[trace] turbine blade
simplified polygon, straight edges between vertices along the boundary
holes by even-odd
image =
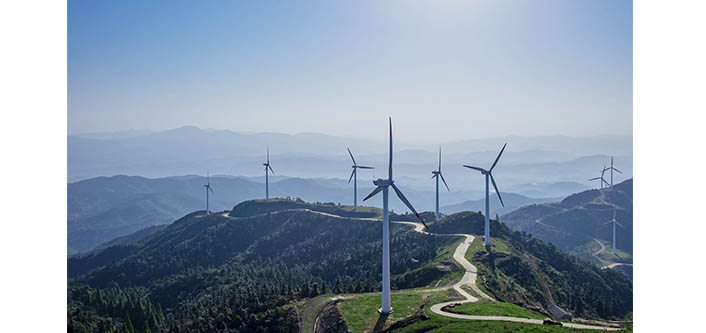
[[[356,170],[354,167],[353,170],[349,178],[348,183],[350,183],[356,171]]]
[[[499,160],[507,144],[508,143],[505,143],[502,148],[500,152],[496,158],[494,162],[489,170],[489,172],[492,172],[493,168],[495,167]]]
[[[615,223],[622,228],[623,228],[625,227],[621,224],[616,220],[615,219]]]
[[[465,167],[479,171],[483,173],[484,171],[485,173],[485,170],[481,168],[467,165],[462,165]]]
[[[211,186],[206,187],[208,188],[208,191],[209,189],[211,193],[215,193],[214,192]]]
[[[450,190],[444,178],[442,173],[439,173],[439,174],[441,177],[441,179],[449,192],[450,192]]]
[[[275,173],[272,168],[271,165],[268,164],[267,167],[271,172],[274,177]]]
[[[616,168],[612,168],[613,170],[617,172],[622,174],[622,172]]]
[[[395,184],[391,184],[391,186],[396,193],[399,198],[415,215],[424,225],[426,229],[428,227],[427,226],[424,221],[403,194],[397,187]]]
[[[356,166],[357,168],[364,169],[374,169],[374,167],[364,166]]]
[[[587,180],[592,181],[596,180],[601,179],[601,177],[595,177]]]
[[[269,165],[269,147],[267,147],[267,162]]]
[[[355,160],[349,148],[347,148],[348,151],[351,158],[353,162],[354,166],[357,165]]]
[[[377,188],[373,190],[370,194],[363,199],[363,201],[365,201],[370,198],[372,197],[381,191],[382,191],[383,187],[382,186],[378,186]]]
[[[610,223],[614,222],[611,220],[603,223],[604,225]]]
[[[392,169],[393,153],[392,144],[393,146],[392,139],[392,128],[391,117],[389,117],[389,163],[388,167],[389,175],[389,180],[392,180]]]
[[[439,162],[438,171],[441,172],[441,146],[439,149]]]
[[[502,206],[504,207],[504,203],[500,194],[500,192],[497,187],[494,178],[491,173],[490,177],[491,181],[496,193],[498,196]]]
[[[435,172],[431,178],[434,179],[436,177],[437,177],[438,174],[436,173]]]

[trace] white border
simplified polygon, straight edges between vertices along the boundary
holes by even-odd
[[[8,332],[32,331],[39,332],[53,332],[66,330],[66,173],[67,65],[66,3],[61,1],[2,1],[0,6],[0,101],[1,118],[0,125],[2,160],[0,167],[2,178],[2,218],[0,222],[0,252],[2,256],[2,271],[0,311],[3,319],[2,330]]]
[[[701,323],[702,303],[706,299],[701,281],[705,279],[702,254],[706,248],[703,193],[705,189],[703,163],[705,122],[703,122],[706,67],[704,3],[696,1],[639,1],[634,4],[634,58],[635,286],[635,327],[640,331],[691,331]],[[3,266],[1,310],[4,330],[61,331],[66,327],[66,34],[66,3],[58,1],[12,1],[0,3],[0,40],[4,50],[0,53],[1,115],[0,130],[3,161],[0,165],[3,177],[2,192],[3,213],[0,242]]]

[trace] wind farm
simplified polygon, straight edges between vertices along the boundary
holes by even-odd
[[[605,0],[539,6],[530,2],[495,3],[406,1],[380,2],[188,2],[175,5],[160,0],[145,2],[68,2],[66,206],[66,249],[65,318],[68,332],[394,332],[576,332],[633,330],[633,228],[644,221],[633,220],[632,4]]]

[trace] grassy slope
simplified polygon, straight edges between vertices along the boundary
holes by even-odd
[[[507,331],[520,332],[580,332],[580,330],[574,330],[566,328],[505,322],[481,321],[473,321],[452,319],[434,314],[430,311],[430,305],[449,300],[454,296],[458,297],[452,290],[434,291],[423,289],[393,291],[391,295],[394,311],[382,325],[387,328],[393,323],[412,316],[424,305],[423,311],[431,319],[414,323],[399,330],[403,332],[430,331],[489,332]],[[380,318],[378,311],[381,301],[379,293],[369,293],[356,295],[340,304],[339,309],[352,332],[370,332],[379,324]],[[547,318],[544,315],[510,303],[481,301],[476,303],[468,303],[452,308],[452,312],[476,315],[505,316],[539,319]],[[439,286],[455,283],[462,275],[461,271],[448,274],[440,280],[444,282]],[[494,240],[493,249],[498,252],[511,254],[511,250],[503,240]],[[479,236],[471,245],[467,253],[467,259],[471,262],[472,254],[483,249]],[[452,254],[459,242],[454,242],[452,249],[441,252],[439,258],[450,259]],[[483,286],[479,285],[482,290],[487,293]]]
[[[423,311],[429,319],[416,322],[399,330],[403,332],[434,331],[443,332],[553,332],[578,332],[585,331],[559,327],[506,322],[458,320],[436,315],[430,311],[430,306],[451,299],[456,293],[450,290],[433,292],[424,289],[393,291],[391,296],[394,312],[386,320],[383,325],[387,327],[394,322],[413,316],[420,307],[424,305]],[[352,332],[362,332],[371,331],[379,324],[380,316],[376,311],[380,306],[380,295],[376,293],[357,296],[340,304],[339,309]],[[548,317],[542,314],[511,303],[482,301],[475,303],[468,303],[454,307],[449,311],[474,315],[507,316],[536,319],[542,319]],[[477,236],[466,253],[466,258],[477,267],[481,264],[473,260],[473,254],[484,249],[480,236]],[[514,253],[505,241],[498,239],[493,239],[493,251],[510,255]],[[448,274],[440,280],[445,282],[439,286],[455,283],[462,275],[461,271]],[[452,258],[452,254],[459,242],[455,242],[452,248],[439,256],[447,259]],[[482,284],[478,284],[479,288],[487,294],[491,295]],[[625,331],[631,332],[631,327],[627,327]],[[588,332],[595,332],[590,330],[584,330]]]
[[[450,309],[449,312],[472,315],[497,316],[508,316],[521,318],[538,319],[543,319],[548,317],[540,313],[532,311],[511,303],[499,302],[494,302],[483,300],[478,302],[461,304]]]
[[[553,326],[531,325],[519,323],[487,321],[477,321],[453,319],[437,315],[431,312],[430,306],[434,304],[448,300],[455,293],[449,290],[434,292],[422,290],[414,290],[396,291],[392,293],[393,313],[383,322],[377,310],[380,305],[380,294],[364,294],[343,302],[339,305],[339,309],[352,332],[372,332],[376,325],[388,327],[395,322],[412,316],[424,305],[423,312],[429,319],[419,321],[395,331],[404,332],[533,332],[595,332],[588,330],[577,330]],[[514,305],[505,303],[482,302],[475,307],[474,314],[487,315],[497,315],[527,317],[541,319],[545,317]]]

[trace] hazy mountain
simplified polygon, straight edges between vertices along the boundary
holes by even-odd
[[[500,201],[495,193],[491,192],[489,205],[490,209],[490,216],[493,217],[497,214],[502,214],[510,212],[520,207],[533,204],[557,201],[557,198],[532,198],[521,195],[521,194],[501,192],[502,198],[503,196],[504,207],[501,205]],[[483,213],[485,212],[485,198],[482,199],[465,201],[458,204],[443,206],[439,209],[446,214],[450,214],[465,211],[479,211]]]
[[[345,147],[350,147],[359,163],[373,166],[377,169],[359,173],[360,180],[383,176],[387,167],[387,144],[381,141],[354,139],[320,134],[240,133],[223,130],[208,130],[187,126],[171,130],[152,132],[138,132],[97,133],[68,137],[68,178],[70,182],[100,176],[123,174],[157,177],[204,173],[255,176],[262,175],[261,165],[264,161],[266,146],[270,148],[273,168],[277,174],[304,178],[348,178],[351,162]],[[477,183],[461,165],[472,164],[486,167],[491,164],[503,142],[508,142],[508,147],[496,171],[502,191],[510,191],[507,186],[531,183],[578,182],[588,185],[587,179],[598,173],[604,164],[609,163],[610,154],[616,155],[616,164],[625,174],[620,179],[630,178],[632,174],[631,137],[605,137],[577,138],[550,136],[546,137],[512,137],[441,144],[444,154],[444,170],[446,179],[465,188]],[[412,179],[405,185],[413,187],[430,186],[428,180],[438,161],[438,145],[418,146],[395,142],[395,170],[397,175],[404,175]],[[556,193],[536,194],[540,197],[557,197]]]
[[[542,183],[519,184],[507,187],[507,191],[533,198],[543,198],[550,197],[557,198],[562,197],[589,189],[589,187],[583,184],[575,182],[564,182],[548,183],[544,182]]]
[[[238,331],[292,331],[299,327],[294,302],[324,293],[336,294],[379,291],[380,261],[380,222],[353,220],[320,213],[367,217],[380,214],[380,210],[368,208],[356,213],[346,207],[285,200],[243,201],[231,210],[205,216],[203,211],[188,214],[163,229],[131,243],[122,243],[68,260],[68,304],[69,326],[75,329],[89,327],[120,328],[126,320],[151,330],[205,331],[226,328]],[[542,242],[517,233],[494,221],[495,234],[508,248],[485,258],[481,271],[485,288],[502,299],[542,310],[551,301],[590,318],[620,318],[632,310],[632,284],[624,277],[575,259]],[[391,283],[394,290],[436,285],[455,265],[443,261],[448,255],[448,249],[459,239],[416,233],[408,226],[393,224],[391,228]],[[433,231],[453,230],[478,234],[483,224],[483,215],[467,212],[449,216],[432,227]],[[525,288],[506,288],[519,285]]]
[[[612,225],[603,223],[612,218],[615,206],[617,219],[625,228],[617,227],[616,238],[617,248],[631,256],[633,245],[632,190],[633,180],[629,179],[614,186],[614,189],[605,189],[605,203],[600,203],[600,192],[596,190],[583,191],[570,196],[559,202],[530,205],[501,216],[501,221],[514,230],[527,232],[537,238],[554,244],[562,249],[580,256],[588,260],[596,260],[592,255],[598,246],[594,239],[603,240],[607,247],[612,241]]]

